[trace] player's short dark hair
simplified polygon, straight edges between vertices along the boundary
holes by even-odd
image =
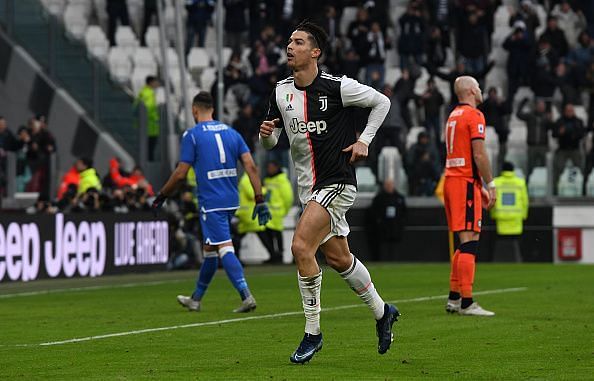
[[[145,83],[146,85],[150,85],[153,82],[157,80],[157,77],[150,75],[145,78]]]
[[[503,163],[502,168],[503,171],[514,171],[514,167],[513,163],[507,161]]]
[[[313,46],[320,49],[321,53],[319,59],[325,52],[328,40],[328,36],[322,27],[316,24],[306,20],[300,23],[295,29],[297,31],[302,31],[308,33],[311,42]]]
[[[213,99],[210,93],[206,91],[200,91],[193,99],[192,105],[198,107],[206,109],[210,109],[213,108]]]

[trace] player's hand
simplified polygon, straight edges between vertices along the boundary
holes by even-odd
[[[263,121],[260,127],[260,135],[263,137],[267,137],[271,136],[274,130],[275,127],[276,129],[276,124],[280,122],[280,118],[275,118],[274,120],[270,121]]]
[[[152,205],[151,203],[151,208],[152,210],[154,215],[156,216],[167,198],[167,197],[160,193],[154,198]]]
[[[346,153],[351,152],[351,157],[349,162],[352,164],[356,162],[357,161],[367,158],[368,154],[368,146],[364,143],[360,141],[358,141],[353,144],[342,150],[342,152]]]
[[[497,198],[496,188],[488,188],[488,194],[489,198],[486,209],[488,210],[492,209],[496,202]]]
[[[257,203],[256,202],[252,215],[252,219],[255,219],[257,215],[259,225],[263,226],[264,225],[272,218],[270,211],[266,202],[262,201]]]

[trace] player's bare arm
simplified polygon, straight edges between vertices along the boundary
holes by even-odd
[[[474,163],[475,163],[484,182],[490,185],[488,186],[489,198],[489,202],[486,207],[489,211],[495,204],[497,196],[496,195],[496,191],[493,182],[493,177],[491,172],[491,168],[488,156],[486,150],[484,142],[482,139],[476,139],[472,141],[472,150]]]
[[[184,162],[180,162],[177,166],[174,171],[169,178],[166,183],[162,188],[159,193],[166,197],[170,197],[178,188],[181,183],[186,179],[188,172],[192,165]]]
[[[255,193],[255,195],[262,195],[262,190],[261,181],[258,174],[258,171],[252,156],[249,152],[247,152],[241,155],[241,160]]]

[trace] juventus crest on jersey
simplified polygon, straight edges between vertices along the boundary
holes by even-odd
[[[331,184],[349,184],[356,185],[355,170],[349,162],[351,154],[341,151],[356,141],[354,107],[373,107],[377,91],[346,76],[336,77],[321,71],[308,87],[300,87],[295,84],[293,77],[289,77],[279,82],[271,96],[267,120],[280,118],[287,134],[291,145],[291,153],[296,169],[300,193],[305,189],[309,192]]]

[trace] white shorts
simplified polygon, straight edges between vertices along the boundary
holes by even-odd
[[[355,200],[357,191],[355,185],[345,184],[334,184],[324,187],[313,192],[308,201],[314,201],[318,203],[327,210],[331,217],[330,224],[330,233],[322,240],[320,244],[324,243],[334,236],[342,236],[346,237],[350,231],[348,223],[346,219],[346,213],[353,204]]]

